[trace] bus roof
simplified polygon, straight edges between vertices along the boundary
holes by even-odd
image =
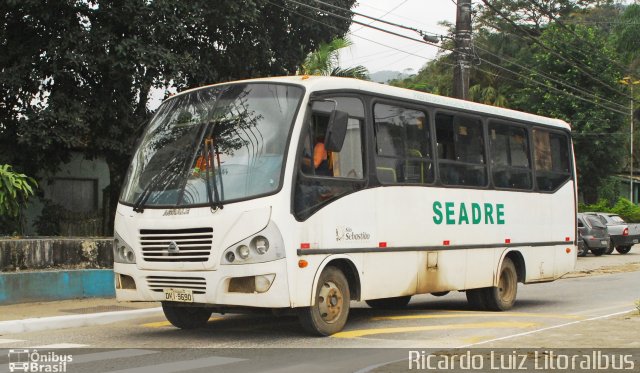
[[[302,75],[296,76],[261,78],[227,82],[191,89],[180,93],[172,97],[196,90],[218,85],[233,83],[264,82],[285,83],[303,86],[310,92],[338,90],[358,91],[426,103],[454,109],[459,109],[523,121],[536,123],[570,130],[570,125],[563,120],[545,117],[520,111],[487,105],[413,90],[391,86],[379,83],[350,78],[323,76],[311,76]]]

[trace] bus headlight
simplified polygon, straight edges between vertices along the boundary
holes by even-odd
[[[273,222],[270,222],[265,229],[241,241],[226,249],[223,254],[221,260],[221,264],[245,264],[266,262],[280,259],[285,257],[284,244],[282,237],[279,230]]]
[[[238,256],[242,259],[246,259],[248,258],[250,254],[250,250],[248,246],[244,245],[240,245],[237,249]]]
[[[269,247],[269,243],[268,239],[262,236],[257,236],[252,239],[250,244],[253,249],[259,254],[262,255],[266,253],[268,251]]]
[[[120,263],[131,264],[136,264],[136,256],[134,251],[116,232],[114,235],[113,246],[114,262]]]

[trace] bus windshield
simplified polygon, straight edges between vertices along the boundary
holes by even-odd
[[[245,199],[274,192],[279,189],[285,150],[291,127],[303,93],[303,88],[288,85],[267,83],[246,83],[211,87],[177,96],[163,103],[147,128],[140,144],[134,155],[125,179],[120,201],[139,209],[146,207],[186,207],[202,205],[220,206],[225,202]]]

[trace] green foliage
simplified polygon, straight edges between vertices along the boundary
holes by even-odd
[[[48,1],[34,0],[0,1],[0,163],[12,164],[32,175],[38,170],[54,171],[61,162],[68,161],[72,150],[81,150],[87,158],[103,157],[108,163],[111,181],[110,211],[115,212],[119,193],[136,140],[153,113],[148,108],[155,90],[168,96],[168,86],[178,90],[237,79],[294,74],[306,56],[320,44],[344,35],[350,26],[350,18],[338,19],[322,11],[313,10],[288,2],[255,1],[165,0],[146,1],[134,0]],[[329,0],[340,8],[350,8],[356,0]],[[350,13],[330,10],[349,18]],[[324,5],[317,5],[325,10],[331,9]]]
[[[37,186],[36,180],[27,176],[13,171],[11,165],[0,165],[0,216],[17,217],[21,208],[26,203],[28,198],[34,194],[33,188]]]
[[[619,215],[627,222],[632,223],[636,223],[640,222],[640,206],[634,204],[626,198],[619,198],[612,206],[606,199],[601,199],[597,202],[593,204],[579,204],[579,212],[602,212],[613,213]]]
[[[39,235],[46,236],[57,236],[61,234],[60,223],[63,217],[63,207],[52,202],[51,200],[43,199],[43,208],[39,217],[35,219],[34,226]]]
[[[347,68],[341,68],[339,65],[339,50],[351,46],[353,42],[344,38],[336,38],[327,43],[321,43],[317,49],[309,54],[305,59],[300,69],[302,74],[313,75],[317,75],[349,77],[368,80],[369,76],[368,70],[363,66],[358,66]]]
[[[528,84],[514,96],[514,105],[516,109],[565,120],[571,124],[578,172],[579,185],[587,201],[592,202],[596,200],[598,188],[606,178],[620,170],[624,153],[625,136],[621,135],[625,121],[625,114],[605,108],[622,101],[622,95],[616,92],[618,80],[621,74],[619,68],[610,61],[619,59],[616,52],[607,42],[606,38],[595,28],[577,25],[569,26],[573,32],[568,32],[566,28],[553,24],[546,28],[538,40],[545,46],[536,44],[532,46],[531,62],[526,63],[547,74],[543,77],[536,73],[529,73],[530,79],[544,84]],[[555,81],[562,81],[587,93],[607,100],[614,103],[606,103],[605,107],[595,105],[594,101],[604,101],[591,96],[581,100],[577,95],[584,97],[585,93],[575,93],[560,85]],[[570,91],[572,95],[560,95],[556,90],[549,90],[549,86],[566,91]],[[590,45],[588,57],[584,52],[585,45]],[[554,76],[553,80],[546,76]]]

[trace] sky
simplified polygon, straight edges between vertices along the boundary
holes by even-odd
[[[370,73],[386,70],[397,71],[415,73],[427,62],[435,57],[438,51],[437,47],[424,44],[405,39],[353,23],[347,36],[352,41],[353,45],[340,52],[340,66],[345,68],[357,65],[362,65],[368,68]],[[455,23],[456,13],[455,0],[359,0],[357,6],[351,9],[355,12],[436,34],[446,34],[446,29],[438,24],[441,20]],[[405,30],[356,16],[354,20],[412,37],[420,39],[420,35],[415,32]]]

